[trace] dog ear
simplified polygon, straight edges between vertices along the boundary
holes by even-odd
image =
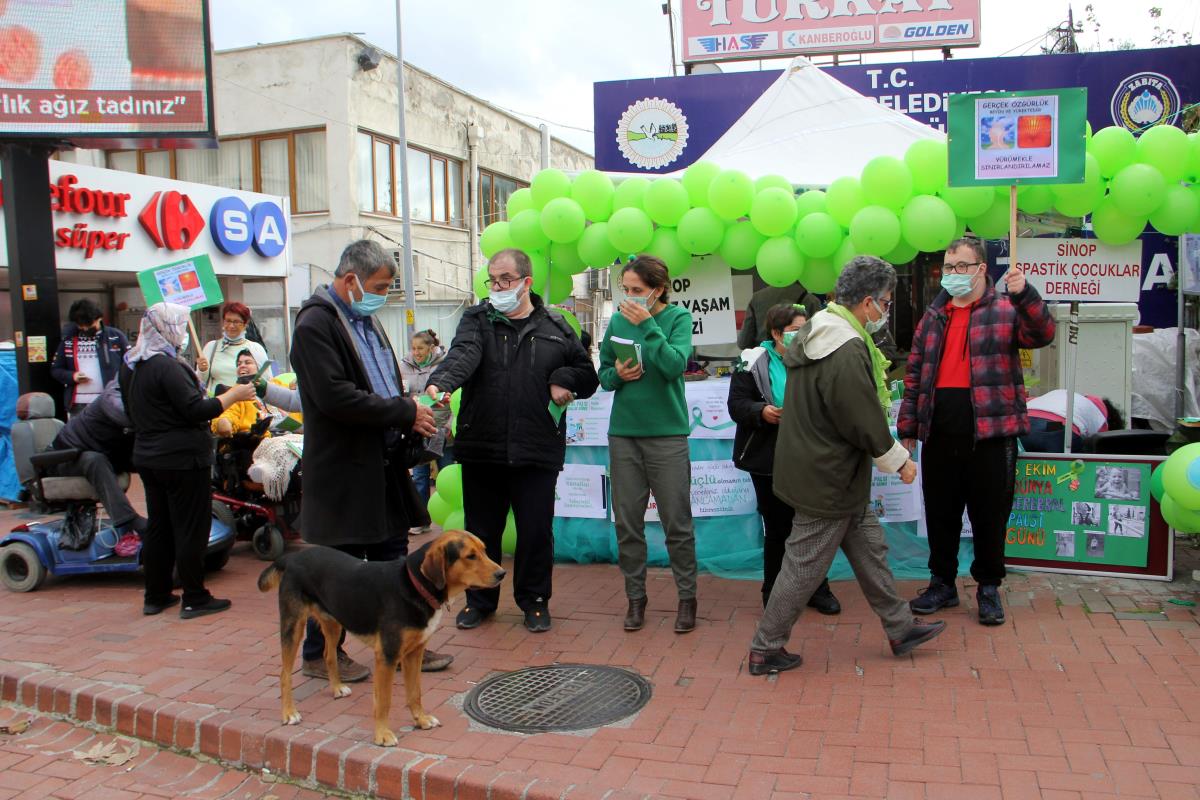
[[[446,561],[443,547],[429,547],[421,564],[421,573],[426,578],[439,590],[444,589],[446,585]]]

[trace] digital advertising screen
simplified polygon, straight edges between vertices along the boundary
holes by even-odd
[[[35,137],[70,139],[128,137],[212,137],[213,131],[208,10],[206,0],[0,0],[0,138]]]

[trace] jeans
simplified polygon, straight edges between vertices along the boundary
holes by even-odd
[[[1025,450],[1031,452],[1037,452],[1060,453],[1064,452],[1064,424],[1041,418],[1029,417],[1031,431],[1021,438],[1021,443]],[[1072,433],[1072,452],[1082,452],[1084,442],[1082,436]]]
[[[412,476],[413,482],[419,496],[427,502],[431,495],[431,463],[436,463],[439,470],[454,463],[453,447],[446,447],[442,455],[436,461],[418,465],[412,468]]]
[[[61,477],[85,477],[96,491],[114,527],[120,528],[129,524],[137,518],[137,514],[129,502],[124,490],[119,485],[115,471],[108,457],[101,452],[83,451],[74,462],[59,465],[55,470],[55,474]]]

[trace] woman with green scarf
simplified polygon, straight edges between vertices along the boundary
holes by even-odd
[[[837,281],[836,302],[819,312],[794,339],[782,359],[788,371],[774,465],[774,494],[795,510],[782,564],[750,648],[748,670],[756,676],[800,667],[801,657],[784,649],[796,620],[827,574],[839,547],[846,556],[867,600],[882,623],[893,653],[900,656],[941,633],[946,624],[917,622],[907,603],[900,598],[887,559],[887,545],[882,527],[868,505],[873,466],[883,472],[898,472],[906,484],[915,481],[917,469],[906,450],[891,434],[885,410],[890,401],[885,379],[887,363],[870,336],[886,324],[896,284],[895,269],[877,257],[859,256],[846,265]]]

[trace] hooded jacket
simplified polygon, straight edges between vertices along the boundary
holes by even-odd
[[[431,358],[428,364],[422,365],[417,363],[410,355],[403,358],[399,363],[400,373],[405,385],[407,394],[415,396],[423,393],[429,381],[429,378],[445,358],[446,351],[439,346],[431,351]]]
[[[776,444],[780,426],[764,422],[762,413],[772,395],[769,366],[770,356],[764,346],[743,351],[741,358],[744,367],[735,372],[731,379],[727,405],[731,418],[737,424],[733,448],[733,462],[737,468],[753,474],[770,475],[774,468]]]
[[[328,286],[320,286],[304,304],[297,316],[291,356],[304,413],[305,443],[302,465],[304,485],[301,528],[305,542],[324,545],[374,544],[407,534],[409,527],[426,523],[428,519],[400,454],[389,450],[384,443],[390,430],[410,435],[416,412],[412,398],[385,398],[374,393],[355,345],[350,322],[331,297]],[[381,341],[391,346],[379,322],[372,317],[370,323]]]
[[[909,460],[909,452],[893,438],[876,390],[868,347],[848,322],[825,310],[818,312],[793,341],[783,359],[788,369],[785,404],[776,446],[774,466],[774,490],[777,496],[800,512],[823,518],[842,518],[861,512],[868,502],[873,464],[884,472],[897,472]]]
[[[50,369],[52,377],[65,386],[64,399],[64,408],[69,409],[74,404],[77,388],[74,377],[79,368],[76,355],[78,346],[79,328],[75,323],[70,323],[64,328],[63,337],[58,346]],[[122,361],[122,357],[129,346],[125,334],[117,328],[103,325],[96,337],[96,350],[104,386],[117,377]]]
[[[99,397],[78,414],[70,419],[60,431],[50,446],[52,450],[74,449],[101,453],[107,456],[115,471],[124,472],[131,470],[134,435],[132,422],[125,412],[118,381],[114,379],[107,383]]]

